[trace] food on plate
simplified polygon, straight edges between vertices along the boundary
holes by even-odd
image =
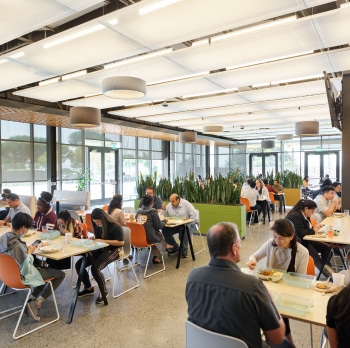
[[[266,270],[262,270],[258,273],[261,275],[270,277],[275,275],[273,274],[277,272],[274,270],[268,270],[264,269]]]
[[[327,285],[323,283],[317,283],[316,286],[317,288],[322,289],[327,289]]]

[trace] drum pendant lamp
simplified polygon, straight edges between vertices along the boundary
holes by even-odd
[[[297,136],[311,136],[318,135],[319,133],[319,122],[317,121],[305,121],[301,122],[297,122],[295,125],[295,132]]]
[[[180,132],[179,135],[179,141],[182,143],[196,143],[197,139],[197,133],[193,131],[186,131],[184,132]]]
[[[72,107],[70,110],[70,123],[72,126],[86,128],[96,127],[100,126],[101,118],[101,113],[100,109],[94,108],[92,107],[78,106],[76,107]]]
[[[275,141],[273,140],[262,140],[261,143],[261,148],[264,149],[270,149],[275,147]]]
[[[130,76],[114,76],[105,78],[102,82],[102,93],[106,96],[111,98],[122,99],[136,99],[145,96],[146,92],[146,82],[142,79]]]

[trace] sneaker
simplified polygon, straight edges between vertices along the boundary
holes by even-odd
[[[104,304],[104,301],[101,295],[101,293],[97,298],[95,302],[97,304]],[[108,291],[106,294],[106,298],[108,295]]]
[[[27,307],[28,312],[33,318],[36,321],[40,321],[39,312],[39,308],[35,301],[29,301],[27,304],[26,309]]]
[[[184,258],[188,258],[188,251],[186,250],[187,251],[182,251],[181,257]]]
[[[83,290],[78,293],[78,297],[83,297],[91,295],[95,294],[94,293],[94,289],[93,286],[90,290],[86,289]]]
[[[168,255],[171,256],[178,254],[179,248],[174,248],[168,251]]]

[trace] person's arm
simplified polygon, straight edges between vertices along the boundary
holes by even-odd
[[[105,239],[95,239],[95,241],[99,242],[103,242],[108,244],[112,246],[123,246],[124,244],[122,227],[116,224],[115,224],[109,226],[113,226],[109,232],[108,235],[110,236],[112,235],[116,238],[114,239],[109,240]]]
[[[323,215],[325,215],[327,217],[333,216],[332,215],[337,209],[337,202],[338,204],[337,200],[332,200],[331,205],[326,209],[324,209],[321,211]]]
[[[126,224],[124,212],[122,209],[119,213],[119,221],[122,226],[126,226]]]
[[[335,329],[327,326],[326,327],[328,338],[330,345],[331,348],[337,348],[338,346],[337,334]]]
[[[262,259],[267,256],[267,243],[269,243],[269,241],[267,241],[253,254],[249,257],[249,262],[248,260],[247,266],[250,268],[248,269],[254,270],[258,262]]]
[[[287,219],[293,223],[296,234],[300,239],[302,239],[307,235],[314,235],[315,233],[314,229],[309,227],[307,227],[308,221],[306,221],[304,217],[298,213],[295,213],[291,215],[286,217]]]
[[[285,335],[285,327],[283,319],[280,316],[279,323],[280,324],[279,328],[273,330],[263,331],[266,339],[267,341],[272,343],[275,344],[279,344],[283,342]]]
[[[158,212],[155,212],[151,215],[153,215],[153,226],[154,226],[156,230],[158,230],[162,229],[165,225],[165,223],[161,221],[160,217],[159,216]]]

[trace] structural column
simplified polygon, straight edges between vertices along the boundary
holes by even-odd
[[[342,126],[343,124],[342,137],[342,209],[350,209],[350,181],[348,178],[350,171],[350,71],[346,71],[343,75],[343,83],[342,87],[343,99],[343,119]]]

